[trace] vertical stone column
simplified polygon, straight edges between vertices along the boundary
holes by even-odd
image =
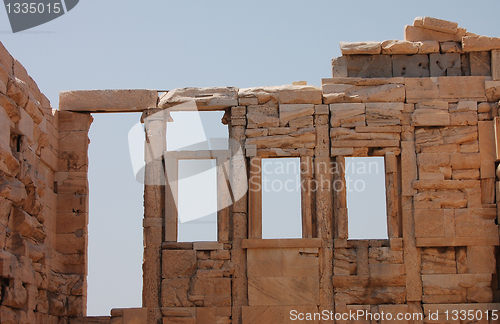
[[[329,123],[329,105],[316,105],[314,120],[316,131],[316,142],[314,164],[314,176],[316,188],[315,197],[315,212],[313,216],[314,229],[318,238],[321,238],[322,245],[320,249],[319,257],[320,279],[319,285],[320,291],[320,299],[319,311],[327,310],[334,311],[333,284],[332,280],[333,272],[333,221],[334,217],[333,212],[333,175],[330,171],[331,169]]]
[[[261,157],[255,156],[250,159],[250,169],[249,190],[248,223],[248,237],[251,239],[262,239],[262,161]]]
[[[54,173],[55,189],[57,196],[57,205],[56,238],[56,250],[66,257],[65,267],[72,270],[63,270],[79,275],[83,288],[68,299],[72,302],[74,313],[85,315],[86,311],[88,261],[87,263],[89,207],[88,193],[89,189],[88,178],[88,152],[89,142],[88,133],[93,119],[90,113],[81,113],[65,111],[59,111],[57,115],[59,134],[58,153],[58,172]]]
[[[146,136],[145,151],[145,181],[144,204],[144,247],[143,280],[143,307],[148,308],[148,324],[156,324],[160,323],[162,317],[160,308],[161,266],[161,246],[164,235],[163,225],[164,221],[165,199],[165,176],[163,162],[163,154],[166,150],[166,123],[164,110],[154,108],[144,111],[143,118],[145,125]]]
[[[301,178],[302,183],[301,186],[302,193],[301,191],[302,221],[302,238],[313,238],[313,230],[312,226],[313,222],[312,218],[313,210],[313,195],[311,186],[311,182],[313,173],[313,160],[311,156],[300,156]]]
[[[247,238],[248,229],[247,224],[248,200],[246,194],[238,200],[233,202],[230,218],[230,234],[229,239],[232,239],[231,260],[235,267],[232,282],[232,324],[241,324],[242,306],[248,306],[248,283],[246,261],[247,263],[246,252],[242,247],[242,240]],[[232,192],[239,192],[243,185],[245,188],[247,184],[247,168],[235,159],[229,160],[230,170],[229,174]],[[240,149],[244,159],[245,125],[235,125],[231,121],[229,128],[230,142],[231,157],[234,157]],[[235,117],[243,118],[246,114],[246,107],[232,107],[231,112],[232,121]]]

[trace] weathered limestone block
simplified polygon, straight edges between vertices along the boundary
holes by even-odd
[[[492,298],[491,287],[491,274],[434,274],[430,275],[422,275],[423,289],[424,294],[422,301],[426,303],[444,304],[474,302],[491,302]]]
[[[491,53],[491,68],[493,80],[497,81],[500,80],[500,50],[492,50]]]
[[[470,209],[461,209],[455,211],[456,227],[456,237],[496,237],[498,234],[498,228],[495,224],[493,219],[484,219],[481,215],[477,215],[474,209],[468,208]],[[480,198],[480,192],[479,194],[479,200]]]
[[[23,285],[22,281],[18,279],[10,280],[9,286],[5,288],[5,295],[2,301],[2,305],[9,306],[15,308],[23,308],[27,300],[27,290]],[[3,318],[2,321],[3,323]]]
[[[414,209],[415,229],[415,237],[444,237],[444,209]]]
[[[277,86],[279,98],[279,104],[322,104],[322,94],[321,89],[315,86],[307,85],[287,85],[278,87]]]
[[[319,301],[319,279],[314,277],[253,277],[248,279],[248,294],[250,306],[269,305],[318,305]]]
[[[426,55],[410,55],[412,56],[404,55],[392,55],[393,77],[430,77],[429,64],[429,57]]]
[[[476,112],[474,111],[470,111],[468,112],[464,112],[450,113],[450,125],[465,126],[470,125],[472,126],[477,125],[478,121],[478,116]]]
[[[500,81],[486,81],[485,84],[485,88],[487,100],[490,102],[494,102],[500,100]]]
[[[330,136],[334,141],[343,140],[400,140],[400,134],[390,133],[357,133],[356,131],[349,128],[332,128],[330,131]]]
[[[461,76],[461,58],[460,54],[456,53],[446,53],[444,54],[434,53],[429,55],[430,59],[430,77],[451,76]]]
[[[345,58],[345,64],[347,67],[348,73],[347,77],[370,78],[392,78],[391,63],[391,55],[346,55]]]
[[[269,104],[278,104],[278,92],[276,88],[272,87],[262,87],[258,88],[249,88],[239,89],[238,95],[239,105],[259,105],[268,103]]]
[[[331,116],[331,127],[346,127],[365,126],[365,103],[343,103],[341,104],[330,104]]]
[[[254,128],[275,127],[279,127],[279,115],[277,106],[248,106],[247,111],[247,128]]]
[[[440,49],[441,53],[463,53],[461,46],[461,43],[457,42],[442,42],[444,43],[440,43]]]
[[[496,50],[500,49],[500,38],[483,36],[476,35],[474,36],[466,36],[462,38],[462,47],[465,52],[481,51],[485,51]]]
[[[381,42],[340,42],[340,48],[343,55],[358,54],[381,54]]]
[[[368,251],[369,263],[384,263],[403,264],[403,252],[401,251],[394,250],[388,247],[370,247]]]
[[[4,147],[2,143],[0,143],[0,171],[1,171],[10,176],[16,176],[20,171],[20,164],[18,160],[13,156],[11,150],[9,146],[5,146]]]
[[[43,225],[38,222],[36,218],[31,216],[25,212],[15,207],[12,214],[12,228],[17,231],[24,236],[31,238],[38,242],[43,243],[47,235],[44,230]]]
[[[315,86],[307,85],[284,85],[280,86],[251,88],[239,89],[238,96],[240,105],[246,105],[267,104],[271,105],[276,104],[322,104],[322,100],[321,89]]]
[[[411,26],[407,25],[404,32],[405,36],[404,39],[407,41],[417,42],[418,41],[436,41],[440,42],[453,41],[462,41],[462,35],[445,33],[441,32],[420,27]]]
[[[440,49],[440,47],[439,42],[430,40],[426,40],[428,41],[421,41],[417,42],[419,45],[419,49],[418,53],[421,54],[439,53]]]
[[[13,202],[13,205],[16,206],[22,205],[27,197],[26,188],[25,190],[25,185],[15,178],[0,175],[0,196],[8,199]]]
[[[459,32],[458,27],[458,23],[430,17],[417,17],[414,21],[414,26],[422,27],[428,29],[437,31],[450,34],[456,34]]]
[[[274,134],[269,134],[269,129],[265,128],[258,128],[256,129],[246,129],[245,131],[245,135],[247,138],[256,137],[260,137],[269,135],[273,135]]]
[[[387,84],[376,86],[359,86],[349,85],[327,84],[323,86],[324,100],[324,104],[339,103],[345,102],[346,103],[373,102],[405,102],[405,86],[400,84]]]
[[[150,108],[156,107],[158,96],[157,91],[153,90],[82,90],[78,91],[61,91],[59,97],[59,109],[62,111],[99,112],[138,112]],[[163,105],[167,107],[167,102],[172,102],[172,104],[178,104],[183,102],[184,95],[188,96],[191,94],[188,89],[176,89],[163,96]]]
[[[190,278],[177,278],[175,279],[166,279],[162,280],[161,291],[161,307],[190,307],[194,305],[188,298],[190,287]]]
[[[425,78],[421,79],[417,78],[405,78],[406,96],[407,102],[412,103],[419,102],[423,100],[430,99],[434,99],[439,98],[439,84],[437,78]]]
[[[430,274],[457,274],[457,269],[455,251],[454,247],[445,247],[443,248],[423,248],[421,251],[421,256],[422,260],[421,265],[421,271],[423,275]]]
[[[24,108],[27,102],[28,102],[29,94],[29,89],[26,83],[21,80],[17,78],[10,78],[8,83],[7,86],[7,96],[11,98],[17,105],[23,108]]]
[[[365,287],[353,286],[355,287],[343,288],[335,288],[335,299],[343,301],[348,305],[353,304],[366,304],[370,305],[387,304],[402,304],[406,302],[406,287]]]
[[[412,114],[412,119],[411,126],[446,126],[451,124],[451,120],[450,115],[448,111],[448,103],[440,101],[431,101],[429,102],[422,102],[417,104],[413,113]]]
[[[189,278],[193,276],[196,269],[196,254],[194,250],[162,250],[162,277],[166,279],[177,278]]]
[[[492,273],[492,274],[496,272],[495,267],[495,250],[494,246],[467,246],[467,273],[476,274],[483,274]]]
[[[482,51],[484,52],[470,52],[470,64],[471,76],[491,76],[492,74],[491,56],[491,52]]]
[[[217,302],[217,298],[220,298],[220,303],[226,303],[226,298],[229,298],[229,304],[219,306],[230,306],[231,288],[231,279],[227,278],[196,278],[193,283],[192,294],[196,296],[205,296],[205,302],[209,296],[213,298],[212,302]],[[209,304],[204,306],[210,306]]]
[[[293,121],[306,117],[311,117],[314,113],[314,104],[284,104],[279,106],[279,113],[280,125],[281,127],[286,126]]]
[[[399,40],[387,40],[381,43],[382,49],[382,54],[415,54],[418,52],[419,48],[419,44],[414,42],[405,41]]]
[[[388,126],[399,125],[401,124],[402,112],[404,108],[404,103],[366,103],[366,122],[367,126]]]
[[[255,145],[259,148],[271,148],[288,147],[298,143],[315,143],[316,139],[315,130],[314,128],[303,128],[299,130],[288,135],[283,135],[260,137],[250,138],[245,141],[245,146],[251,145]]]
[[[452,77],[439,77],[439,92],[441,98],[450,98],[459,99],[463,98],[467,99],[471,99],[479,101],[485,101],[485,84],[484,77],[480,76],[471,76],[469,77],[465,76],[460,78]]]

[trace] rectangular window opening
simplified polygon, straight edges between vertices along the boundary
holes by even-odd
[[[301,183],[300,158],[270,158],[268,159],[262,159],[262,239],[269,239],[302,238],[302,219],[301,196]]]
[[[224,111],[179,111],[170,113],[171,118],[167,125],[167,151],[190,151],[213,150],[228,150],[228,142],[229,134],[227,125],[224,125],[221,121],[224,115]]]
[[[200,159],[196,160],[178,160],[178,242],[213,241],[217,241],[217,171],[215,159]]]
[[[349,157],[345,159],[345,185],[348,213],[348,239],[388,239],[386,203],[385,170],[384,157]]]

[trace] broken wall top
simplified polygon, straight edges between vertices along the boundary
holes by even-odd
[[[459,27],[457,23],[429,17],[417,17],[414,21],[412,26],[405,26],[404,35],[404,40],[388,40],[381,42],[340,42],[340,46],[343,56],[332,60],[332,67],[333,77],[387,78],[396,77],[428,77],[451,76],[480,76],[491,77],[495,80],[500,79],[499,55],[500,51],[500,38],[481,36],[469,32],[464,28]]]

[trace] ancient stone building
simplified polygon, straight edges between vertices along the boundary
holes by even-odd
[[[110,90],[61,92],[59,109],[55,111],[21,64],[0,45],[0,319],[3,323],[289,323],[312,315],[311,323],[388,323],[500,323],[500,259],[498,217],[499,185],[495,164],[500,160],[500,39],[475,35],[451,22],[425,17],[405,27],[405,41],[341,43],[342,57],[332,59],[332,78],[322,79],[322,88],[302,84],[244,89],[230,88],[184,88],[162,94],[149,90]],[[87,226],[88,222],[88,133],[93,113],[142,111],[146,132],[143,291],[143,309],[113,309],[109,317],[86,317]],[[177,242],[176,176],[179,159],[216,159],[219,212],[217,214],[218,242]],[[335,187],[330,184],[346,182],[342,168],[347,157],[384,157],[388,239],[379,240],[351,240],[348,236],[348,212],[345,186]],[[301,195],[302,239],[262,239],[262,158],[299,157],[303,184]],[[172,112],[192,109],[200,111],[225,111],[223,122],[228,125],[230,142],[227,150],[166,152],[166,132]],[[352,313],[365,315],[354,319]]]

